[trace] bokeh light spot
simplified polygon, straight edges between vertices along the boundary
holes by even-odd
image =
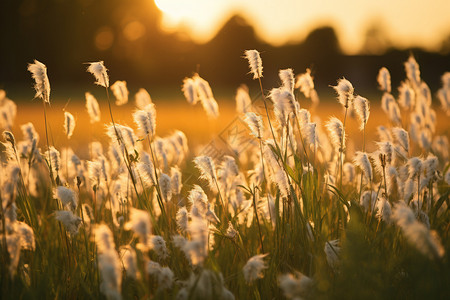
[[[95,40],[94,40],[96,48],[99,50],[104,51],[110,48],[112,45],[114,41],[114,34],[110,27],[100,27],[95,36]]]
[[[126,24],[123,30],[123,33],[126,39],[130,41],[135,41],[139,39],[144,36],[146,32],[146,28],[145,27],[141,22],[137,21],[133,21]]]

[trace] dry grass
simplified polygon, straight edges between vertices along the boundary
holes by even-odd
[[[354,153],[363,149],[363,136],[358,121],[350,118],[345,122],[346,144],[342,142],[343,107],[334,99],[323,99],[317,108],[310,108],[312,120],[307,120],[307,112],[297,109],[289,80],[277,89],[284,98],[272,99],[281,113],[275,115],[270,104],[267,113],[259,95],[246,116],[236,114],[233,99],[218,98],[220,117],[216,120],[209,120],[200,105],[192,107],[182,99],[155,99],[157,127],[153,131],[154,109],[149,104],[139,114],[139,138],[130,133],[137,127],[132,118],[134,103],[111,108],[116,124],[105,130],[110,118],[103,87],[96,90],[102,113],[101,123],[90,125],[84,99],[73,99],[68,103],[55,98],[47,109],[52,155],[43,154],[46,149],[43,110],[40,101],[20,102],[14,127],[4,134],[0,178],[1,203],[0,262],[1,298],[128,299],[337,299],[449,299],[450,263],[448,256],[450,249],[450,170],[445,138],[430,148],[432,138],[441,135],[449,136],[448,116],[435,105],[430,107],[425,94],[418,98],[416,111],[424,117],[415,123],[424,135],[420,142],[407,138],[377,137],[377,126],[384,125],[391,131],[394,126],[380,107],[381,94],[369,98],[371,111],[365,131],[366,153]],[[228,129],[237,119],[249,121],[257,133],[251,143],[235,148],[232,156],[218,155],[210,157],[200,149]],[[39,149],[33,148],[33,134],[25,141],[19,125],[32,121],[40,136]],[[73,114],[77,124],[72,138],[68,140],[63,131],[64,109]],[[101,140],[104,150],[88,151],[88,143]],[[322,135],[313,129],[322,128],[331,116],[337,117]],[[401,128],[409,129],[409,114],[403,111]],[[60,159],[58,152],[69,146],[75,152]],[[174,130],[183,130],[190,144],[186,148],[182,132],[168,137]],[[352,87],[343,92],[346,100],[354,99]],[[298,95],[300,106],[309,107],[309,101]],[[199,99],[209,93],[196,86]],[[213,102],[210,95],[202,100],[202,104]],[[326,146],[330,136],[335,144]],[[247,124],[241,121],[248,134]],[[421,93],[416,83],[415,92]]]
[[[157,111],[157,131],[160,136],[168,135],[176,129],[183,131],[187,136],[191,149],[201,149],[203,145],[209,142],[224,130],[238,115],[235,110],[235,104],[234,99],[218,99],[220,110],[220,115],[218,119],[214,120],[209,119],[199,105],[191,106],[183,99],[180,91],[180,99],[160,99],[154,100]],[[107,124],[111,121],[107,111],[107,99],[100,96],[98,99],[102,113],[101,122],[91,125],[85,107],[85,99],[73,99],[67,103],[59,99],[54,100],[48,111],[52,134],[55,146],[67,146],[67,139],[63,131],[64,118],[63,114],[64,108],[73,114],[77,123],[75,131],[70,141],[70,146],[78,153],[87,154],[87,143],[93,139],[106,143],[108,139],[105,133],[103,124]],[[44,137],[45,132],[42,117],[43,110],[41,102],[37,100],[25,105],[25,101],[19,101],[17,118],[15,122],[16,126],[31,121],[40,135]],[[386,114],[380,109],[379,99],[368,99],[372,102],[371,112],[366,131],[367,141],[377,141],[376,127],[382,124],[389,124]],[[311,110],[312,115],[320,118],[323,125],[330,116],[338,116],[342,114],[342,106],[334,99],[324,99],[315,110]],[[352,155],[356,149],[360,149],[362,144],[362,132],[358,130],[359,125],[356,119],[349,118],[346,129],[349,140],[347,147],[348,155]],[[114,105],[112,109],[116,123],[134,126],[131,113],[135,108],[132,100],[128,104],[119,107]],[[447,116],[439,107],[435,107],[437,115],[437,135],[447,135],[450,139],[450,130]],[[367,142],[367,151],[373,151],[376,147],[375,142]],[[302,106],[310,107],[310,100],[305,99],[299,101]],[[406,113],[402,118],[407,119]]]

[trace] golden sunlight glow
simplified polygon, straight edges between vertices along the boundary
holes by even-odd
[[[145,35],[146,30],[144,26],[141,22],[137,21],[132,21],[125,25],[123,31],[125,38],[129,40],[129,41],[133,41],[137,40]]]
[[[114,41],[114,34],[111,28],[109,27],[101,27],[97,32],[95,36],[94,43],[97,49],[103,51],[109,49],[112,45]]]
[[[254,26],[257,33],[263,40],[275,45],[279,45],[289,42],[297,42],[303,40],[309,32],[319,26],[330,25],[335,28],[344,51],[348,53],[356,53],[363,43],[367,30],[371,25],[376,24],[383,30],[389,40],[399,47],[420,46],[430,50],[434,49],[440,46],[444,36],[449,35],[450,21],[447,14],[450,9],[450,0],[380,0],[376,1],[342,0],[338,1],[332,0],[232,0],[154,0],[156,5],[163,13],[161,27],[165,30],[171,32],[182,31],[188,33],[191,38],[200,42],[205,42],[211,39],[232,14],[237,13],[242,15]]]
[[[171,18],[180,20],[182,18],[188,16],[190,16],[192,13],[189,1],[179,0],[155,0],[155,3],[158,8],[166,15],[170,16]]]
[[[161,23],[162,29],[169,32],[183,31],[187,33],[196,41],[201,42],[205,42],[213,37],[230,15],[230,7],[226,1],[216,0],[154,0],[155,4],[163,13]]]

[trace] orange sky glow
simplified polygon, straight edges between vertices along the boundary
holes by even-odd
[[[238,13],[245,17],[254,27],[259,37],[272,44],[279,45],[290,42],[297,42],[303,40],[311,30],[324,25],[330,25],[335,28],[344,51],[350,54],[357,53],[362,45],[364,35],[370,25],[377,24],[382,29],[391,43],[400,48],[419,46],[429,50],[438,50],[444,38],[450,35],[450,1],[445,0],[299,0],[154,0],[159,9],[163,12],[162,28],[169,32],[180,32],[188,34],[194,41],[205,42],[212,38],[215,34],[231,15]]]

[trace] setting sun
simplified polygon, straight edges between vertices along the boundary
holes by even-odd
[[[196,41],[205,42],[213,37],[220,27],[230,15],[230,3],[223,1],[195,0],[153,0],[160,11],[163,13],[162,18],[161,27],[168,32],[185,31]]]
[[[169,16],[174,19],[180,19],[186,16],[188,16],[192,14],[192,5],[190,5],[189,1],[177,0],[155,0],[155,3],[160,10],[165,14]]]
[[[206,42],[212,38],[231,15],[236,13],[245,17],[254,27],[259,37],[273,45],[280,45],[291,42],[298,42],[304,39],[310,31],[320,26],[329,25],[333,26],[342,42],[343,50],[349,54],[355,54],[360,50],[368,30],[375,25],[379,27],[388,39],[401,48],[416,46],[424,47],[430,50],[436,50],[440,45],[442,35],[447,33],[450,23],[446,13],[450,10],[450,2],[444,0],[422,1],[398,1],[382,0],[374,2],[368,2],[363,5],[357,0],[344,0],[340,1],[328,0],[319,1],[289,0],[268,1],[262,0],[154,0],[156,5],[163,13],[162,28],[169,32],[186,31],[195,41]]]

